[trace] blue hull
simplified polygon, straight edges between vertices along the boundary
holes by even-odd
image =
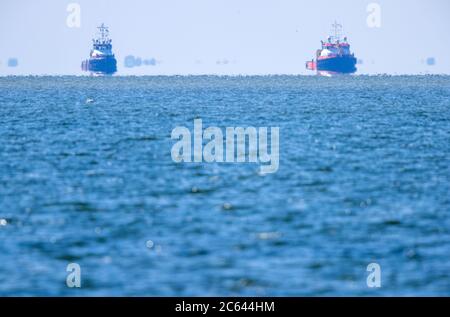
[[[320,71],[332,72],[336,73],[349,74],[356,72],[357,69],[356,66],[357,61],[355,57],[351,55],[347,56],[340,56],[332,58],[317,61],[317,70]]]
[[[115,73],[117,70],[117,62],[115,58],[113,57],[107,57],[103,58],[92,58],[88,60],[83,61],[82,64],[82,70],[96,73],[105,74],[107,75]]]

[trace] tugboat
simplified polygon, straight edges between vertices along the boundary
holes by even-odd
[[[351,74],[357,71],[356,65],[357,61],[353,53],[350,52],[350,46],[345,36],[341,42],[342,26],[336,22],[331,26],[333,27],[332,34],[325,42],[321,40],[322,48],[317,50],[316,55],[316,60],[306,61],[306,69],[316,71],[318,75],[329,76],[344,74]]]
[[[112,41],[109,37],[109,29],[103,23],[99,28],[99,36],[93,39],[93,47],[91,50],[89,59],[82,61],[81,67],[83,71],[88,71],[95,75],[110,75],[114,74],[117,70],[117,62],[113,53],[112,52]]]

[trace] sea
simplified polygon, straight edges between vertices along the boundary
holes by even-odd
[[[226,76],[0,77],[0,296],[369,296],[450,295],[450,76],[353,76],[347,77],[281,76]],[[170,137],[174,128],[184,127],[193,132],[194,119],[201,119],[204,127],[256,127],[279,127],[279,166],[276,172],[265,174],[260,173],[261,164],[253,162],[176,162],[170,153],[176,141]]]

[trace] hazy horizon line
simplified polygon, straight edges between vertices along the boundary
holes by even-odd
[[[229,74],[205,73],[179,74],[173,73],[175,74],[128,74],[118,75],[119,74],[110,75],[77,74],[4,74],[0,74],[0,78],[11,77],[85,77],[89,78],[94,77],[277,77],[275,76],[284,77],[328,77],[315,74],[310,74],[278,73],[263,73],[259,74],[255,73]],[[429,76],[450,76],[450,73],[363,73],[359,74],[341,74],[331,76],[333,77],[405,77],[420,76],[424,77]]]

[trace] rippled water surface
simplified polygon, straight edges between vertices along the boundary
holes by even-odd
[[[0,78],[0,295],[450,295],[450,76],[325,78],[285,76],[269,77],[206,77],[120,77],[102,78],[70,77]],[[181,125],[192,129],[194,118],[202,118],[204,126],[280,126],[280,167],[277,173],[261,176],[257,164],[194,163],[176,165],[169,154],[174,141],[169,137],[173,128]],[[66,286],[66,268],[69,263],[79,263],[82,271],[82,288],[73,290]],[[378,289],[368,288],[366,266],[372,262],[380,263],[383,285]]]

